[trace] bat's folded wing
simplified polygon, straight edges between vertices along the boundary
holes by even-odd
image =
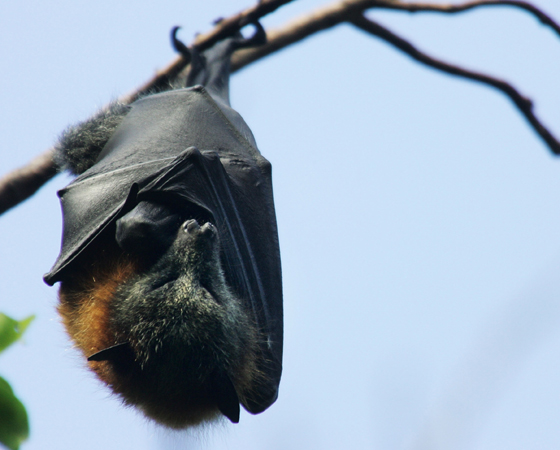
[[[65,270],[80,253],[87,247],[108,227],[142,200],[171,203],[180,210],[188,210],[195,206],[203,209],[218,229],[221,243],[221,257],[226,280],[242,301],[261,334],[259,370],[264,375],[260,384],[251,397],[242,400],[246,409],[253,413],[261,412],[275,401],[281,373],[282,345],[282,297],[280,263],[271,188],[267,177],[257,186],[240,182],[231,177],[237,170],[226,171],[218,154],[213,151],[200,151],[191,146],[175,158],[167,158],[134,165],[78,180],[59,192],[64,217],[63,243],[60,255],[50,272],[45,275],[45,281],[51,285],[63,279]]]

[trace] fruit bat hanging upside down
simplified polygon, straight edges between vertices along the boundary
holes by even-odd
[[[221,414],[238,423],[241,403],[253,415],[264,411],[276,400],[281,373],[283,327],[281,268],[269,162],[260,155],[250,129],[229,103],[229,70],[231,54],[237,49],[264,42],[267,36],[259,23],[253,38],[230,37],[201,54],[187,48],[171,34],[175,48],[192,61],[185,88],[149,95],[128,106],[115,102],[92,118],[65,131],[57,145],[58,164],[79,176],[60,192],[64,223],[61,253],[45,280],[49,285],[60,282],[59,309],[67,330],[97,376],[128,404],[136,406],[149,417],[169,427],[182,428],[213,419]]]

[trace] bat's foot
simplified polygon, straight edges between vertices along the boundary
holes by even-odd
[[[191,61],[192,55],[191,51],[189,49],[182,41],[177,38],[177,33],[180,28],[179,26],[174,26],[171,31],[171,42],[173,47],[177,52],[181,54],[187,64]]]

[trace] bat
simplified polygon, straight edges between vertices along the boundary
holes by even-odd
[[[68,333],[86,359],[89,368],[127,404],[137,407],[148,417],[171,428],[183,428],[225,416],[234,423],[239,422],[240,404],[249,412],[257,415],[276,401],[282,368],[283,317],[280,255],[272,188],[270,163],[260,154],[249,127],[229,103],[230,56],[237,49],[266,42],[266,34],[258,22],[254,36],[244,39],[239,33],[200,53],[187,47],[176,38],[177,27],[172,30],[172,44],[192,65],[184,87],[148,95],[127,106],[116,101],[88,120],[68,128],[59,139],[55,149],[58,164],[78,176],[58,193],[63,211],[62,249],[52,269],[43,278],[48,285],[60,284],[58,309]]]

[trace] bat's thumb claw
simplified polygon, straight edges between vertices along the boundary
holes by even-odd
[[[239,399],[234,386],[230,378],[227,374],[218,374],[214,379],[213,387],[214,393],[214,398],[217,404],[218,410],[233,423],[238,423],[239,421],[240,410]]]

